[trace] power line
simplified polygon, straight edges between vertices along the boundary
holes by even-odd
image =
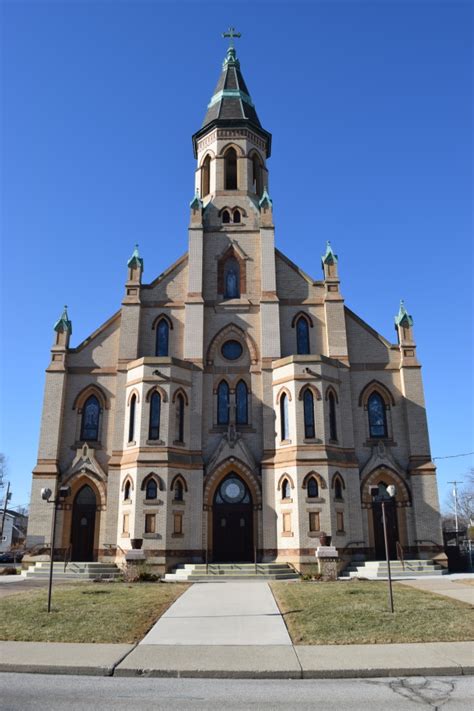
[[[433,461],[435,460],[444,459],[455,458],[469,456],[474,454],[474,452],[467,452],[469,453],[464,453],[460,454],[450,455],[435,457],[433,457]]]

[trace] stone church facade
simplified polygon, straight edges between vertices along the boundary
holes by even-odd
[[[141,539],[147,561],[158,570],[170,570],[176,563],[210,561],[275,561],[292,563],[299,569],[312,562],[322,534],[330,536],[342,559],[383,557],[378,495],[393,483],[397,493],[388,518],[393,556],[396,539],[407,557],[433,557],[442,545],[435,467],[431,459],[420,364],[417,358],[412,319],[402,304],[395,320],[397,343],[390,343],[345,306],[340,286],[338,258],[328,243],[321,261],[323,278],[316,281],[276,249],[268,170],[272,136],[262,127],[231,46],[201,128],[193,137],[196,166],[195,196],[190,205],[189,251],[149,284],[143,281],[144,262],[136,247],[130,259],[121,309],[77,347],[70,347],[71,325],[66,309],[55,325],[51,361],[47,371],[38,459],[34,469],[28,535],[28,545],[49,545],[53,507],[41,499],[41,488],[70,487],[69,495],[58,503],[56,548],[59,557],[122,562],[134,539]]]

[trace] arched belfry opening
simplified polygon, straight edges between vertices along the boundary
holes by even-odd
[[[238,186],[237,175],[237,154],[235,149],[231,147],[226,152],[224,156],[224,166],[225,186],[225,190],[237,190]]]
[[[71,560],[85,562],[89,562],[95,560],[95,545],[94,547],[96,529],[97,498],[93,489],[90,485],[86,484],[78,491],[74,499],[72,516],[71,537]]]
[[[201,170],[201,197],[204,198],[210,193],[210,178],[211,162],[211,158],[208,154],[203,162]]]
[[[215,490],[212,506],[212,562],[251,562],[254,558],[254,509],[252,495],[250,490],[243,478],[234,471],[230,471],[223,479]]]

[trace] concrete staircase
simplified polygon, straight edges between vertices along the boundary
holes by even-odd
[[[184,581],[197,582],[205,582],[239,580],[243,581],[272,580],[297,580],[301,576],[287,564],[273,563],[260,563],[256,565],[251,563],[212,563],[207,566],[203,564],[188,564],[180,565],[171,573],[166,574],[164,578],[165,582],[180,582]]]
[[[53,580],[57,581],[64,580],[79,580],[112,579],[120,577],[121,572],[117,566],[112,563],[90,562],[70,562],[65,565],[64,562],[53,562]],[[50,562],[46,561],[41,561],[29,566],[24,575],[25,578],[32,579],[49,579]]]
[[[405,560],[403,567],[400,561],[391,561],[390,564],[392,578],[407,578],[433,576],[440,576],[448,573],[448,570],[437,564],[433,560],[419,559],[414,560]],[[367,561],[365,562],[353,562],[348,565],[339,577],[340,579],[361,578],[372,579],[386,579],[388,576],[387,561]]]

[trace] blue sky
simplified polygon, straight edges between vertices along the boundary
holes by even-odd
[[[402,296],[415,320],[415,334],[423,370],[433,457],[472,451],[472,327],[471,2],[356,2],[63,2],[2,2],[1,7],[1,102],[2,366],[1,449],[8,457],[15,505],[27,503],[37,450],[44,381],[53,334],[52,327],[66,302],[73,322],[72,346],[80,342],[120,307],[127,262],[136,241],[145,260],[145,279],[149,282],[187,249],[188,204],[193,192],[194,162],[190,137],[200,126],[227,48],[220,34],[232,23],[244,35],[237,43],[244,75],[264,127],[273,133],[273,153],[269,165],[278,247],[315,278],[321,278],[320,258],[328,238],[338,254],[343,293],[348,306],[389,339],[396,340],[393,319]],[[451,478],[462,479],[472,462],[468,457],[437,461],[441,499],[445,499]]]

